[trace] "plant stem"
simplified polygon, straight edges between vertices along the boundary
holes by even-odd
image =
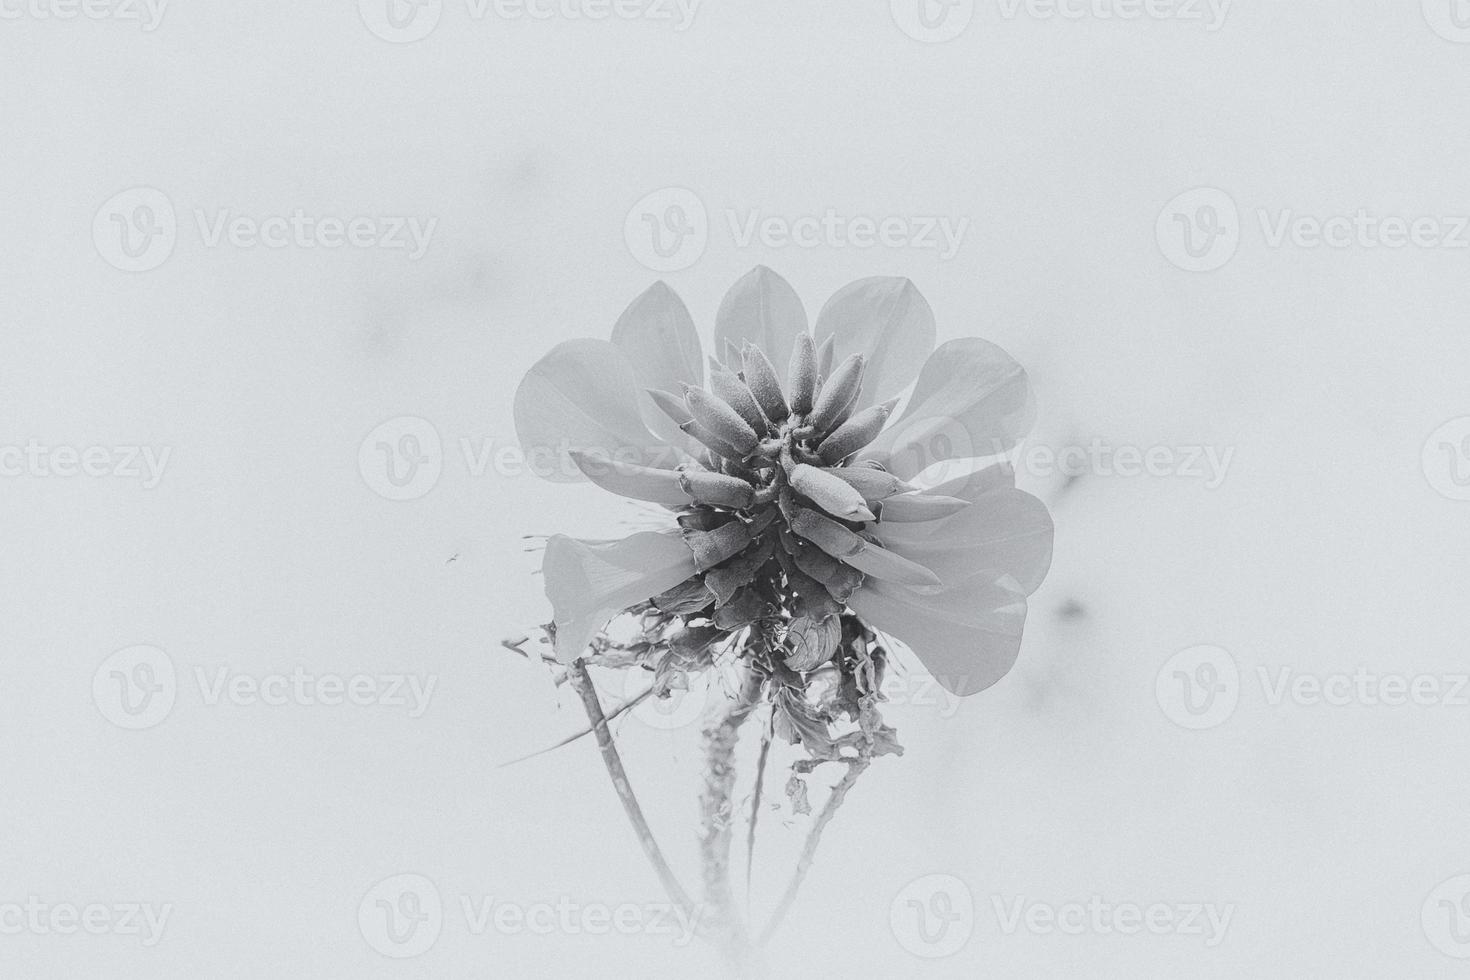
[[[803,848],[794,873],[781,899],[780,903],[762,933],[759,942],[762,946],[771,939],[789,910],[813,862],[823,832],[857,779],[870,764],[870,758],[861,757],[839,760],[847,764],[848,770],[833,788],[826,803],[816,819]]]
[[[774,717],[763,731],[756,771],[756,779],[753,791],[747,834],[746,877],[746,906],[748,915],[752,886],[754,853],[758,820],[763,792],[766,768],[772,740],[772,730]]]
[[[567,667],[567,675],[572,686],[581,699],[595,734],[601,755],[616,792],[644,851],[670,898],[676,905],[692,912],[695,908],[688,894],[677,879],[655,839],[633,791],[611,733],[597,693],[588,675],[584,661],[579,658]]]
[[[733,794],[736,777],[734,758],[739,729],[757,705],[764,678],[758,671],[750,670],[746,674],[737,697],[719,711],[703,730],[706,763],[701,797],[701,847],[705,901],[709,914],[707,919],[721,934],[726,953],[739,964],[743,962],[749,945],[745,922],[736,907],[730,882],[729,863],[734,820]]]

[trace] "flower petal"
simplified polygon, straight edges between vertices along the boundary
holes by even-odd
[[[747,342],[760,348],[772,364],[784,369],[789,362],[796,337],[808,329],[807,315],[799,296],[786,280],[765,266],[758,266],[735,283],[723,299],[716,315],[715,338],[716,350],[724,357],[730,343],[737,351]],[[738,364],[730,366],[738,371]]]
[[[983,572],[1012,576],[1027,596],[1037,589],[1049,569],[1052,557],[1054,525],[1044,503],[1024,491],[1003,487],[977,497],[973,503],[956,514],[931,522],[876,524],[877,536],[887,548],[933,571],[945,583],[957,582]]]
[[[645,391],[651,388],[677,394],[684,383],[702,388],[704,376],[702,347],[691,316],[682,300],[666,283],[658,281],[630,304],[613,327],[611,339],[632,365],[638,384],[639,407],[646,425],[669,443],[683,447],[688,440]]]
[[[948,692],[961,696],[977,693],[993,685],[1009,671],[1018,655],[1027,609],[1024,592],[1008,577],[976,576],[935,593],[922,594],[878,580],[867,580],[848,600],[849,607],[869,626],[893,636],[911,649],[929,672]]]
[[[902,415],[859,455],[859,459],[874,459],[905,480],[937,463],[987,457],[1007,452],[1030,430],[1035,418],[1035,405],[1029,381],[1023,368],[998,346],[974,337],[944,343],[924,364],[917,385]]]
[[[548,540],[542,566],[546,594],[553,605],[556,657],[566,664],[583,655],[597,632],[622,610],[668,591],[697,574],[692,553],[676,531],[648,531],[635,534],[621,540],[587,541],[556,534]]]
[[[936,328],[932,309],[910,279],[898,277],[873,277],[854,282],[840,289],[821,310],[815,328],[815,339],[819,344],[834,335],[834,357],[838,362],[855,353],[865,355],[866,364],[862,389],[853,407],[854,412],[896,396],[912,382],[935,346]]]
[[[633,369],[619,349],[607,341],[580,339],[559,343],[529,370],[515,393],[514,418],[518,436],[533,470],[553,482],[579,482],[586,479],[569,455],[570,449],[638,465],[672,468],[683,457],[648,431],[640,415]]]

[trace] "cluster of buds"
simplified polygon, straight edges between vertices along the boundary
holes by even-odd
[[[650,601],[664,613],[709,619],[719,631],[755,626],[779,638],[783,665],[791,671],[810,672],[831,660],[843,641],[841,619],[847,600],[869,575],[920,590],[939,587],[933,572],[882,546],[875,532],[881,520],[933,520],[965,508],[966,501],[920,492],[876,463],[853,458],[882,432],[897,400],[858,409],[866,359],[855,353],[834,366],[832,337],[818,349],[809,334],[799,334],[783,387],[767,355],[753,344],[729,353],[728,365],[713,364],[707,390],[686,385],[680,394],[651,389],[650,397],[702,450],[678,470],[661,469],[572,454],[591,481],[617,494],[674,508],[699,574]]]

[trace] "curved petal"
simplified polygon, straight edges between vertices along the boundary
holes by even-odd
[[[944,583],[957,582],[982,572],[1012,576],[1027,596],[1040,585],[1051,565],[1054,525],[1045,505],[1031,494],[1012,488],[1000,488],[977,497],[972,504],[959,512],[939,520],[915,523],[877,524],[876,535],[887,548],[933,571]]]
[[[621,611],[675,587],[697,574],[692,554],[676,531],[648,531],[635,534],[621,540],[587,541],[556,534],[548,540],[542,566],[546,594],[554,607],[554,646],[557,658],[567,664],[583,654],[597,632]]]
[[[529,370],[517,390],[513,404],[516,431],[533,471],[554,482],[579,482],[586,479],[569,454],[571,450],[582,450],[590,455],[640,465],[671,468],[684,459],[675,449],[660,442],[645,426],[640,415],[633,369],[617,346],[605,341],[582,339],[559,343]]]
[[[847,601],[852,610],[870,627],[889,634],[909,647],[936,680],[949,692],[963,697],[985,690],[1003,677],[1017,660],[1027,609],[1025,596],[1017,584],[1008,578],[974,577],[933,594],[920,594],[889,583],[867,580]]]
[[[683,301],[666,283],[660,280],[632,301],[613,327],[611,340],[626,356],[632,366],[638,386],[639,408],[646,425],[667,442],[683,447],[687,442],[686,437],[645,391],[650,388],[678,394],[683,383],[702,388],[704,375],[702,346],[692,319]]]
[[[899,394],[911,383],[935,347],[936,327],[932,309],[910,279],[897,277],[873,277],[854,282],[840,289],[822,309],[816,321],[815,338],[819,344],[834,336],[834,361],[839,362],[856,352],[866,357],[863,385],[853,408],[855,412]]]
[[[902,478],[908,479],[936,463],[987,457],[1007,452],[1030,430],[1035,418],[1035,405],[1028,377],[1023,368],[998,346],[974,337],[945,342],[926,362],[904,413],[859,455],[859,459],[874,459]]]
[[[796,336],[807,331],[808,323],[806,311],[797,293],[784,278],[765,266],[758,266],[735,283],[723,299],[717,312],[714,338],[716,356],[724,359],[730,344],[738,351],[745,341],[760,348],[771,363],[782,369],[789,363]]]

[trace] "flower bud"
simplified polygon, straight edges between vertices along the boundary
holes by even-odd
[[[738,376],[722,367],[714,367],[710,374],[710,390],[718,397],[729,405],[758,433],[764,433],[768,428],[768,424],[752,393],[748,387]]]
[[[693,554],[697,570],[703,572],[716,566],[737,554],[751,543],[750,529],[743,523],[736,520],[709,531],[683,530],[682,538]]]
[[[806,497],[829,514],[850,521],[870,521],[875,519],[858,490],[843,480],[821,469],[805,464],[796,464],[790,471],[789,482],[792,489]]]
[[[755,449],[759,442],[756,432],[730,405],[700,389],[685,385],[684,391],[685,402],[693,416],[694,420],[718,438],[739,452],[742,456]]]
[[[869,506],[893,496],[915,488],[911,485],[885,470],[864,466],[839,467],[821,468],[824,472],[844,481],[858,491]]]
[[[788,390],[790,394],[790,407],[792,412],[798,415],[804,415],[812,410],[817,380],[817,363],[812,339],[809,333],[802,333],[797,336],[791,359],[788,375]]]
[[[737,461],[743,459],[743,454],[715,435],[697,421],[692,419],[679,425],[682,431],[702,444],[714,454],[716,458],[713,464],[717,469],[719,458]]]
[[[755,491],[752,485],[733,476],[701,470],[685,470],[678,473],[678,487],[695,503],[733,508],[747,507],[753,500]]]
[[[888,402],[870,407],[854,415],[841,425],[818,446],[818,455],[829,464],[836,464],[869,444],[881,433],[897,400],[895,399]]]
[[[666,391],[650,388],[645,391],[660,409],[677,425],[690,421],[692,417],[682,399]]]
[[[752,345],[747,345],[742,352],[742,363],[745,382],[765,416],[774,424],[778,425],[787,419],[789,410],[774,367],[761,349]]]
[[[861,553],[868,544],[860,536],[836,521],[808,508],[796,506],[788,521],[793,532],[803,539],[810,542],[832,557],[845,560]]]
[[[857,398],[861,385],[866,359],[860,354],[854,354],[847,357],[823,383],[813,409],[807,419],[807,423],[817,434],[825,433],[838,422],[840,416]]]

